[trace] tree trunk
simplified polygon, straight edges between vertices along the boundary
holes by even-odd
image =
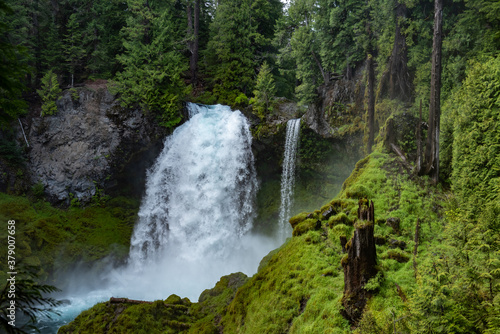
[[[342,264],[344,271],[344,294],[342,300],[342,304],[344,308],[341,312],[345,318],[349,320],[352,325],[356,325],[361,318],[363,312],[370,292],[364,289],[367,282],[377,274],[377,270],[375,267],[377,262],[375,241],[374,236],[374,204],[365,199],[359,201],[358,216],[358,222],[352,238],[345,246],[347,253],[346,257],[342,259]]]
[[[368,153],[371,152],[374,141],[375,124],[374,119],[375,108],[374,85],[375,78],[374,77],[374,72],[373,57],[370,55],[368,55],[367,60],[368,84],[368,125],[369,129],[368,138],[367,149]]]
[[[188,41],[188,48],[191,54],[190,59],[190,70],[191,84],[196,86],[197,74],[197,67],[199,48],[199,24],[200,4],[200,0],[194,0],[194,20],[193,17],[193,5],[192,0],[188,0],[187,8],[186,9],[187,13],[188,25],[187,29]]]
[[[197,66],[199,50],[199,27],[200,5],[200,0],[195,0],[194,15],[194,34],[193,47],[192,54],[190,62],[191,78],[191,83],[196,86],[197,78]]]
[[[440,97],[441,75],[441,58],[442,36],[442,16],[443,4],[442,0],[435,0],[434,25],[433,45],[432,56],[432,65],[430,95],[429,120],[429,128],[426,141],[425,160],[425,167],[424,174],[430,175],[435,183],[438,183],[439,171],[439,143],[440,121]]]
[[[417,158],[416,162],[415,171],[416,174],[420,174],[422,167],[422,144],[421,131],[422,131],[421,127],[422,123],[422,100],[420,100],[419,113],[419,119],[417,125],[416,134],[417,154]]]
[[[411,90],[409,71],[408,72],[407,63],[408,59],[407,54],[406,40],[401,31],[402,20],[406,17],[407,11],[406,4],[398,3],[396,7],[396,23],[395,38],[390,62],[389,93],[391,99],[399,98],[404,101],[408,101],[411,96],[410,90]]]
[[[413,265],[415,277],[417,277],[417,264],[416,260],[418,252],[419,238],[420,220],[421,219],[417,218],[416,227],[415,229],[414,242],[415,243],[413,253]]]
[[[383,74],[379,84],[381,87],[379,90],[380,94],[384,95],[387,93],[391,99],[399,98],[403,101],[409,101],[411,98],[411,82],[409,72],[407,65],[408,60],[406,43],[406,39],[402,32],[402,22],[407,13],[407,8],[405,4],[397,3],[395,8],[396,22],[395,36],[392,53],[389,60],[389,65],[387,70]]]
[[[329,74],[327,71],[326,72],[322,66],[320,61],[314,51],[311,50],[311,53],[320,71],[323,78],[325,84],[327,84],[329,81]]]

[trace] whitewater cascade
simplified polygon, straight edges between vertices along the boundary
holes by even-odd
[[[292,119],[287,122],[286,138],[281,180],[281,201],[279,219],[279,236],[282,242],[286,240],[286,238],[289,234],[290,228],[288,222],[290,218],[292,205],[293,205],[293,199],[295,179],[295,173],[296,159],[300,127],[300,119]]]
[[[164,148],[147,175],[146,192],[139,211],[139,218],[133,231],[128,263],[124,266],[116,267],[104,263],[100,265],[98,274],[94,271],[78,270],[67,280],[71,283],[63,297],[70,302],[57,308],[62,316],[52,319],[44,319],[43,324],[47,330],[43,333],[54,333],[58,327],[74,319],[79,313],[97,303],[107,300],[112,296],[151,301],[165,298],[174,293],[195,302],[203,290],[212,288],[221,276],[240,271],[252,276],[257,270],[260,261],[270,250],[279,246],[273,239],[251,233],[254,216],[254,204],[258,184],[251,147],[252,139],[247,119],[239,112],[222,105],[206,106],[188,103],[189,120],[179,127],[165,141]]]
[[[189,121],[177,128],[171,136],[166,139],[164,148],[147,177],[146,192],[139,213],[139,220],[135,227],[131,241],[130,261],[133,266],[140,267],[146,264],[154,263],[165,257],[180,259],[187,261],[222,259],[232,253],[238,246],[238,240],[252,227],[253,206],[257,188],[256,174],[251,146],[252,139],[247,120],[239,111],[232,111],[227,105],[203,106],[188,102]]]

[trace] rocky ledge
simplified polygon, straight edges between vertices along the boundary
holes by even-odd
[[[50,201],[55,204],[67,205],[74,199],[82,203],[89,202],[93,196],[99,196],[103,191],[109,194],[117,194],[124,193],[130,196],[133,192],[140,194],[144,185],[145,172],[161,149],[166,130],[158,126],[152,117],[143,114],[141,110],[131,110],[122,108],[116,98],[105,88],[94,89],[90,86],[77,89],[77,94],[65,91],[57,102],[58,111],[54,116],[34,117],[27,135],[30,144],[28,172],[33,184],[39,183],[43,184],[45,193]]]

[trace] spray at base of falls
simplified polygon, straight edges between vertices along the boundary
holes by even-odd
[[[292,119],[287,122],[286,136],[281,183],[281,201],[279,217],[279,237],[283,243],[290,234],[291,228],[288,223],[288,221],[291,217],[291,211],[293,204],[293,200],[295,180],[295,174],[296,160],[300,127],[300,119]]]
[[[190,119],[176,129],[172,135],[166,139],[164,149],[148,174],[145,194],[139,213],[139,219],[132,235],[128,266],[106,270],[101,283],[96,284],[96,279],[89,273],[76,273],[70,280],[74,286],[64,298],[69,300],[70,304],[60,308],[63,317],[59,319],[59,326],[70,321],[80,312],[98,302],[107,300],[112,296],[143,300],[165,299],[172,293],[196,301],[203,290],[213,287],[221,276],[240,271],[248,275],[254,275],[261,259],[271,250],[279,246],[274,239],[252,235],[251,230],[254,217],[254,204],[257,188],[257,182],[251,145],[252,139],[247,119],[238,111],[232,111],[226,106],[203,106],[188,103]],[[94,281],[94,288],[89,287],[89,281]]]

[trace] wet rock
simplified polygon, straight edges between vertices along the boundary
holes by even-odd
[[[331,206],[329,206],[326,210],[322,212],[323,219],[328,219],[336,213],[335,209]]]
[[[385,237],[381,236],[374,236],[376,246],[377,245],[382,245],[386,244],[387,241]]]

